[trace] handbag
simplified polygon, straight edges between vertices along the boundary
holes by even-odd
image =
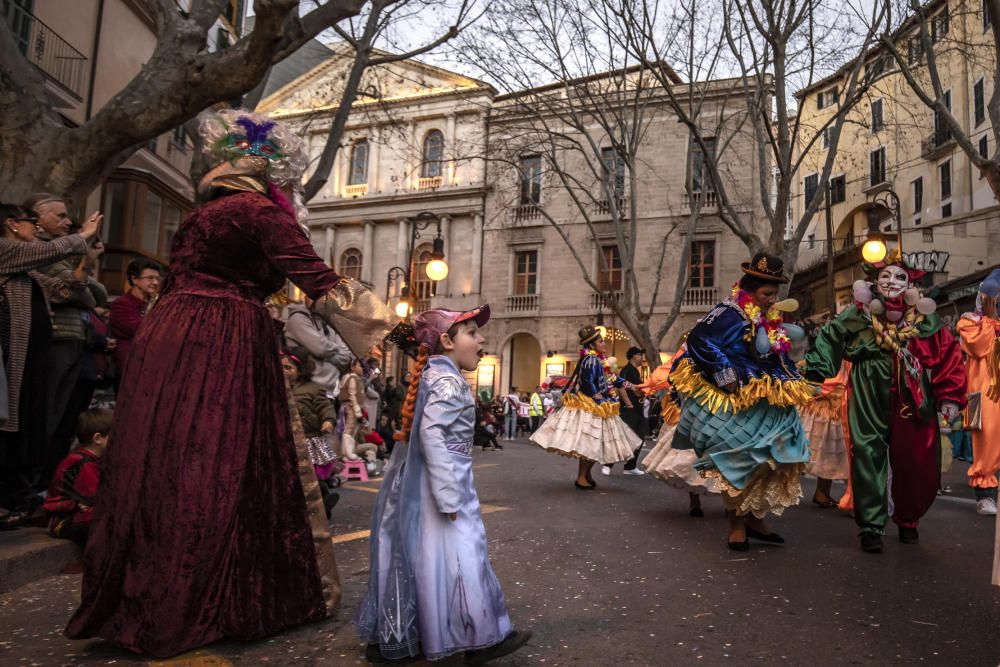
[[[982,430],[982,396],[981,392],[974,392],[969,394],[964,423],[964,430],[977,432]]]
[[[322,466],[337,458],[336,454],[327,437],[323,436],[307,438],[306,443],[309,456],[311,463],[315,466]]]

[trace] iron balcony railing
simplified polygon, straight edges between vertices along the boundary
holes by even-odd
[[[39,68],[49,79],[78,100],[82,102],[86,71],[87,58],[67,42],[57,33],[15,1],[4,3],[6,20],[18,47],[27,60]]]

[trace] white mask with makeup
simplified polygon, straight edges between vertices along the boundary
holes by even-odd
[[[888,299],[894,299],[901,296],[909,287],[910,283],[907,271],[900,266],[890,265],[879,271],[876,282],[877,288],[880,294]]]

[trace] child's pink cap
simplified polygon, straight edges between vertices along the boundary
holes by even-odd
[[[476,308],[466,311],[455,311],[443,309],[432,309],[419,314],[414,319],[414,335],[419,344],[425,346],[432,351],[436,348],[441,334],[446,333],[453,325],[473,319],[479,327],[484,327],[490,318],[490,307],[487,303]]]

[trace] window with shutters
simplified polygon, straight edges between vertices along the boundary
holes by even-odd
[[[537,293],[538,257],[537,249],[528,251],[519,251],[515,253],[514,295],[531,295]]]
[[[940,200],[945,200],[950,198],[952,194],[951,161],[949,160],[939,165]]]
[[[886,182],[886,151],[885,147],[879,147],[870,153],[870,186],[875,186],[880,184]]]
[[[367,173],[369,145],[367,139],[361,139],[353,143],[350,158],[348,185],[362,185],[367,183]]]
[[[932,18],[931,25],[931,39],[932,43],[936,43],[942,40],[949,32],[949,10],[946,4],[942,11]]]
[[[361,280],[363,261],[363,255],[360,249],[352,248],[344,251],[341,256],[338,271],[342,275],[350,277],[356,280]]]
[[[599,261],[598,268],[598,286],[601,291],[616,291],[622,289],[622,264],[619,250],[617,245],[609,245],[601,247],[601,253],[603,257],[603,261]]]
[[[716,244],[714,240],[694,240],[691,245],[690,266],[690,287],[715,287],[715,260]]]
[[[804,179],[804,206],[806,207],[810,206],[817,193],[818,187],[818,174],[809,174]]]
[[[981,77],[974,85],[973,97],[974,99],[974,109],[975,125],[977,126],[984,122],[985,118],[984,80]]]
[[[840,175],[830,179],[829,188],[831,206],[843,202],[846,200],[846,175]]]
[[[613,147],[604,147],[601,151],[602,168],[607,190],[614,199],[620,199],[624,196],[625,184],[625,162]],[[603,198],[607,194],[603,192],[599,195]]]
[[[871,131],[875,133],[885,128],[883,113],[883,100],[878,99],[871,102]]]
[[[520,205],[539,204],[541,199],[542,177],[542,156],[534,155],[520,157],[520,177],[521,181],[520,196]]]
[[[431,130],[424,139],[423,148],[421,170],[421,178],[434,178],[442,175],[442,168],[444,149],[444,138],[442,133],[438,130]]]
[[[911,183],[913,198],[913,213],[918,214],[920,213],[923,207],[923,182],[922,177],[919,177]]]

